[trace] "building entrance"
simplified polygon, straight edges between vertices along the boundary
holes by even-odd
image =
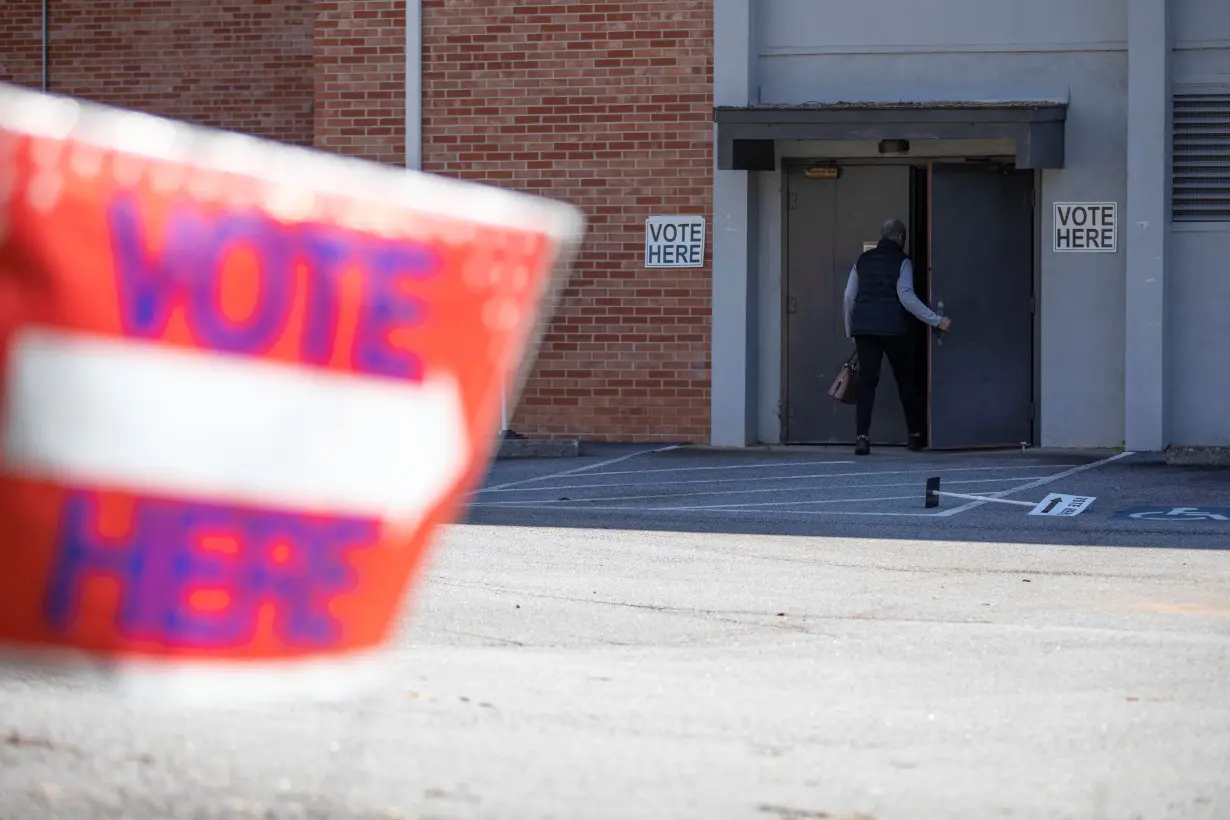
[[[910,226],[906,250],[914,260],[916,293],[932,308],[953,317],[953,332],[941,336],[919,323],[915,338],[918,368],[913,388],[925,399],[928,444],[936,449],[1011,446],[1033,441],[1034,329],[1034,173],[994,163],[937,162],[924,165],[889,164],[841,165],[834,178],[813,178],[804,167],[787,168],[784,307],[783,440],[788,443],[853,444],[854,408],[831,401],[826,391],[853,347],[844,333],[843,294],[850,270],[863,250],[878,241],[880,227],[887,218],[900,218]],[[907,433],[893,373],[884,362],[871,432],[873,445],[904,445]]]

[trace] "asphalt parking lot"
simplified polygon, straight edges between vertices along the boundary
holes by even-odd
[[[881,448],[868,458],[855,458],[848,448],[785,448],[736,450],[592,445],[580,460],[498,461],[473,499],[468,518],[473,523],[538,526],[620,528],[805,535],[835,535],[1055,543],[1156,546],[1219,549],[1230,544],[1230,515],[1230,469],[1167,466],[1160,458],[1120,452],[996,451],[973,453],[911,453],[899,448]],[[940,477],[942,491],[1037,503],[1053,492],[1096,498],[1080,516],[1065,518],[1030,515],[1027,507],[944,497],[938,509],[925,508],[925,483],[929,477]]]
[[[0,680],[0,818],[455,820],[695,818],[699,820],[1085,820],[1223,820],[1230,815],[1230,701],[1230,522],[1190,511],[1230,506],[1230,470],[1170,468],[1151,459],[1106,453],[913,454],[886,450],[859,461],[839,450],[724,451],[603,446],[570,460],[497,461],[461,522],[443,532],[390,653],[391,679],[370,696],[336,704],[273,703],[257,708],[194,708],[118,700],[106,692],[17,670]],[[1038,501],[1053,491],[1097,497],[1075,518],[1030,516],[1026,507],[944,498],[938,508],[925,508],[924,482],[937,475],[947,491]]]

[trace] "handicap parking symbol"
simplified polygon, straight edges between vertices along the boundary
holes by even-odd
[[[1136,507],[1116,513],[1112,518],[1120,520],[1130,520],[1150,522],[1197,522],[1230,524],[1230,508],[1174,507]]]

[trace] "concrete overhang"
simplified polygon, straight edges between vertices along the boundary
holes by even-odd
[[[970,139],[1012,139],[1016,145],[1016,167],[1027,169],[1063,168],[1064,164],[1065,129],[1068,103],[1048,99],[992,102],[956,101],[913,102],[845,102],[790,105],[721,106],[713,109],[718,135],[718,168],[722,170],[770,170],[763,167],[764,152],[756,147],[778,140],[877,141],[883,140]]]

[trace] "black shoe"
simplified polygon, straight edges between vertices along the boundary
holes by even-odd
[[[858,456],[863,456],[870,455],[871,450],[870,449],[869,439],[865,436],[859,436],[856,445],[854,453]]]
[[[909,451],[916,452],[923,450],[924,446],[921,434],[910,434],[907,448]]]

